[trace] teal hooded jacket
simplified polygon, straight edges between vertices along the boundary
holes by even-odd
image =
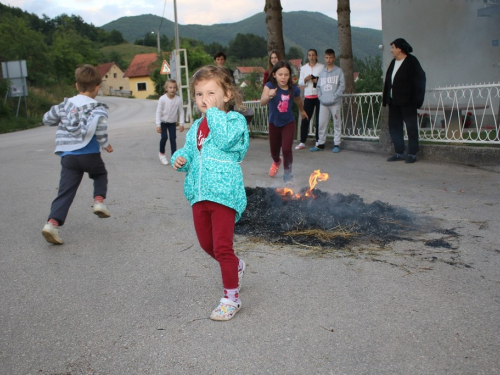
[[[198,130],[202,119],[197,119],[186,135],[185,146],[174,153],[171,159],[172,166],[178,156],[183,156],[186,160],[185,165],[177,170],[181,172],[187,172],[184,184],[184,195],[191,205],[204,200],[215,202],[236,210],[235,222],[239,220],[246,207],[247,202],[242,171],[239,163],[245,158],[249,145],[249,136],[247,122],[244,116],[239,113],[231,111],[227,113],[214,107],[207,110],[205,114],[210,131],[199,151],[197,147],[197,140]]]

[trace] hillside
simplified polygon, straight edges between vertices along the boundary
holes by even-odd
[[[119,66],[123,69],[126,69],[136,54],[154,53],[158,52],[156,47],[151,47],[126,43],[123,44],[103,47],[100,50],[104,55],[108,55],[112,52],[116,52],[123,60],[123,64]]]
[[[324,49],[331,48],[338,52],[338,37],[337,20],[318,12],[297,11],[295,12],[283,12],[283,31],[285,39],[285,47],[287,51],[292,46],[299,46],[304,53],[310,48],[318,49],[318,54],[322,57]],[[239,33],[250,33],[261,36],[267,39],[265,20],[265,13],[262,12],[239,22],[223,24],[216,24],[208,26],[202,25],[179,25],[179,35],[201,41],[207,44],[215,42],[225,45]],[[115,29],[121,32],[124,38],[130,42],[134,41],[153,31],[162,23],[160,34],[164,34],[171,40],[174,36],[174,23],[167,19],[162,19],[158,16],[149,14],[137,16],[123,17],[102,26],[103,30],[110,31]],[[352,27],[352,34],[353,54],[358,58],[363,59],[369,56],[381,55],[378,47],[382,42],[382,30]]]

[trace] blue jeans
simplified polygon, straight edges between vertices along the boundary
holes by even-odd
[[[164,154],[165,153],[165,149],[166,143],[170,134],[170,139],[171,155],[175,154],[176,148],[176,123],[169,123],[161,122],[161,132],[160,149],[160,153]]]

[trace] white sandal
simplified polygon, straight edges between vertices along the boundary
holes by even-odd
[[[241,309],[241,303],[237,303],[230,300],[226,298],[222,298],[219,304],[215,310],[214,309],[210,316],[210,319],[220,321],[226,321],[232,319],[236,313]]]
[[[238,289],[241,290],[243,278],[245,271],[246,265],[244,261],[242,260],[241,260],[243,267],[239,270],[238,271]]]

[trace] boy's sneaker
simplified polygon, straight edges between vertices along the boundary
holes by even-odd
[[[291,183],[293,180],[293,175],[290,173],[284,173],[283,178],[284,182],[287,183]]]
[[[334,146],[333,150],[331,151],[334,153],[339,153],[340,151],[340,150],[339,146]]]
[[[301,142],[302,143],[300,143],[294,148],[297,150],[301,150],[306,148],[305,144]]]
[[[317,145],[311,148],[310,149],[311,152],[316,152],[325,150],[324,149],[324,145]]]
[[[282,161],[281,157],[278,163],[273,162],[270,168],[269,172],[269,176],[271,177],[275,177],[278,172],[280,166],[282,162]]]
[[[159,153],[159,158],[160,162],[164,165],[168,165],[169,163],[167,158],[165,154],[163,154]]]
[[[46,241],[50,243],[57,244],[63,244],[63,240],[60,237],[58,228],[54,227],[53,223],[47,222],[43,228],[42,230],[42,234]]]
[[[110,217],[110,213],[108,209],[105,204],[101,202],[95,201],[93,207],[93,213],[97,215],[100,218],[108,218]]]
[[[243,278],[245,271],[246,265],[244,261],[242,260],[241,259],[242,264],[242,268],[238,270],[238,289],[241,290]]]
[[[230,300],[226,298],[222,298],[219,304],[212,312],[209,319],[220,321],[226,321],[232,319],[236,313],[241,309],[241,303],[237,303]]]

